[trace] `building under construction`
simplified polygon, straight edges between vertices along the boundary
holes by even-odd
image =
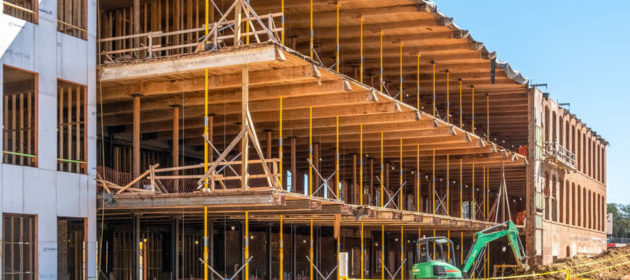
[[[550,263],[557,258],[596,254],[605,250],[606,180],[606,141],[575,116],[502,61],[427,0],[298,0],[136,0],[132,1],[100,1],[96,6],[76,0],[56,6],[59,31],[97,46],[88,69],[96,70],[95,83],[88,78],[80,87],[61,79],[54,95],[49,123],[57,117],[57,137],[47,129],[56,143],[38,150],[57,149],[58,163],[48,164],[52,170],[85,174],[96,180],[94,206],[98,221],[88,217],[72,251],[59,251],[57,261],[73,269],[79,280],[95,275],[109,279],[196,279],[241,277],[245,279],[329,279],[340,273],[338,253],[347,253],[347,275],[352,279],[409,279],[412,264],[417,262],[416,241],[423,236],[445,236],[453,240],[454,254],[445,257],[462,264],[473,241],[474,233],[510,219],[516,223],[530,264]],[[10,79],[14,53],[3,55],[4,166],[32,164],[31,136],[23,138],[24,122],[16,122],[15,112],[28,115],[37,106],[21,100],[26,89]],[[515,264],[514,255],[506,249],[507,239],[488,245],[476,268],[475,277],[488,277]],[[36,23],[38,12],[36,0],[5,1],[4,15]],[[19,216],[8,216],[2,203],[4,230]],[[14,267],[4,251],[2,276]],[[97,252],[79,248],[88,242],[96,242]],[[37,274],[38,250],[34,250],[32,273]],[[80,225],[66,220],[69,230]],[[57,240],[67,237],[58,229]],[[37,122],[32,133],[37,138]]]

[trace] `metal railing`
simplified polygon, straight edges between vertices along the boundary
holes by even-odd
[[[545,143],[545,147],[544,151],[546,156],[554,159],[566,165],[571,168],[575,168],[576,164],[576,157],[574,153],[570,151],[565,147],[554,141],[549,141]]]

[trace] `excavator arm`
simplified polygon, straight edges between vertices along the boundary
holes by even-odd
[[[468,276],[472,269],[474,271],[474,266],[481,255],[486,245],[491,242],[502,237],[507,236],[508,242],[515,256],[517,264],[520,266],[525,266],[525,257],[522,250],[523,249],[518,236],[518,230],[511,220],[504,223],[497,225],[476,233],[475,234],[476,239],[472,246],[471,250],[470,250],[462,268],[462,274]],[[499,228],[505,228],[506,229],[494,231]]]

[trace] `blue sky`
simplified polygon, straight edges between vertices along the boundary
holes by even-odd
[[[438,8],[462,28],[470,31],[473,38],[484,43],[490,51],[496,51],[499,59],[508,61],[514,69],[519,70],[534,83],[547,83],[550,97],[562,103],[569,102],[571,111],[611,143],[607,150],[607,201],[618,203],[630,203],[630,182],[626,179],[630,173],[630,20],[627,14],[630,9],[630,1],[547,1],[539,0],[517,1],[483,0],[437,0]]]

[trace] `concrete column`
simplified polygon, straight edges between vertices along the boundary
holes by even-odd
[[[268,159],[272,158],[272,141],[273,139],[271,130],[266,130],[266,153],[265,157]]]
[[[133,176],[134,178],[138,177],[141,173],[140,168],[140,135],[141,131],[140,108],[140,101],[141,95],[137,94],[133,96],[133,133],[132,131],[133,137]]]

